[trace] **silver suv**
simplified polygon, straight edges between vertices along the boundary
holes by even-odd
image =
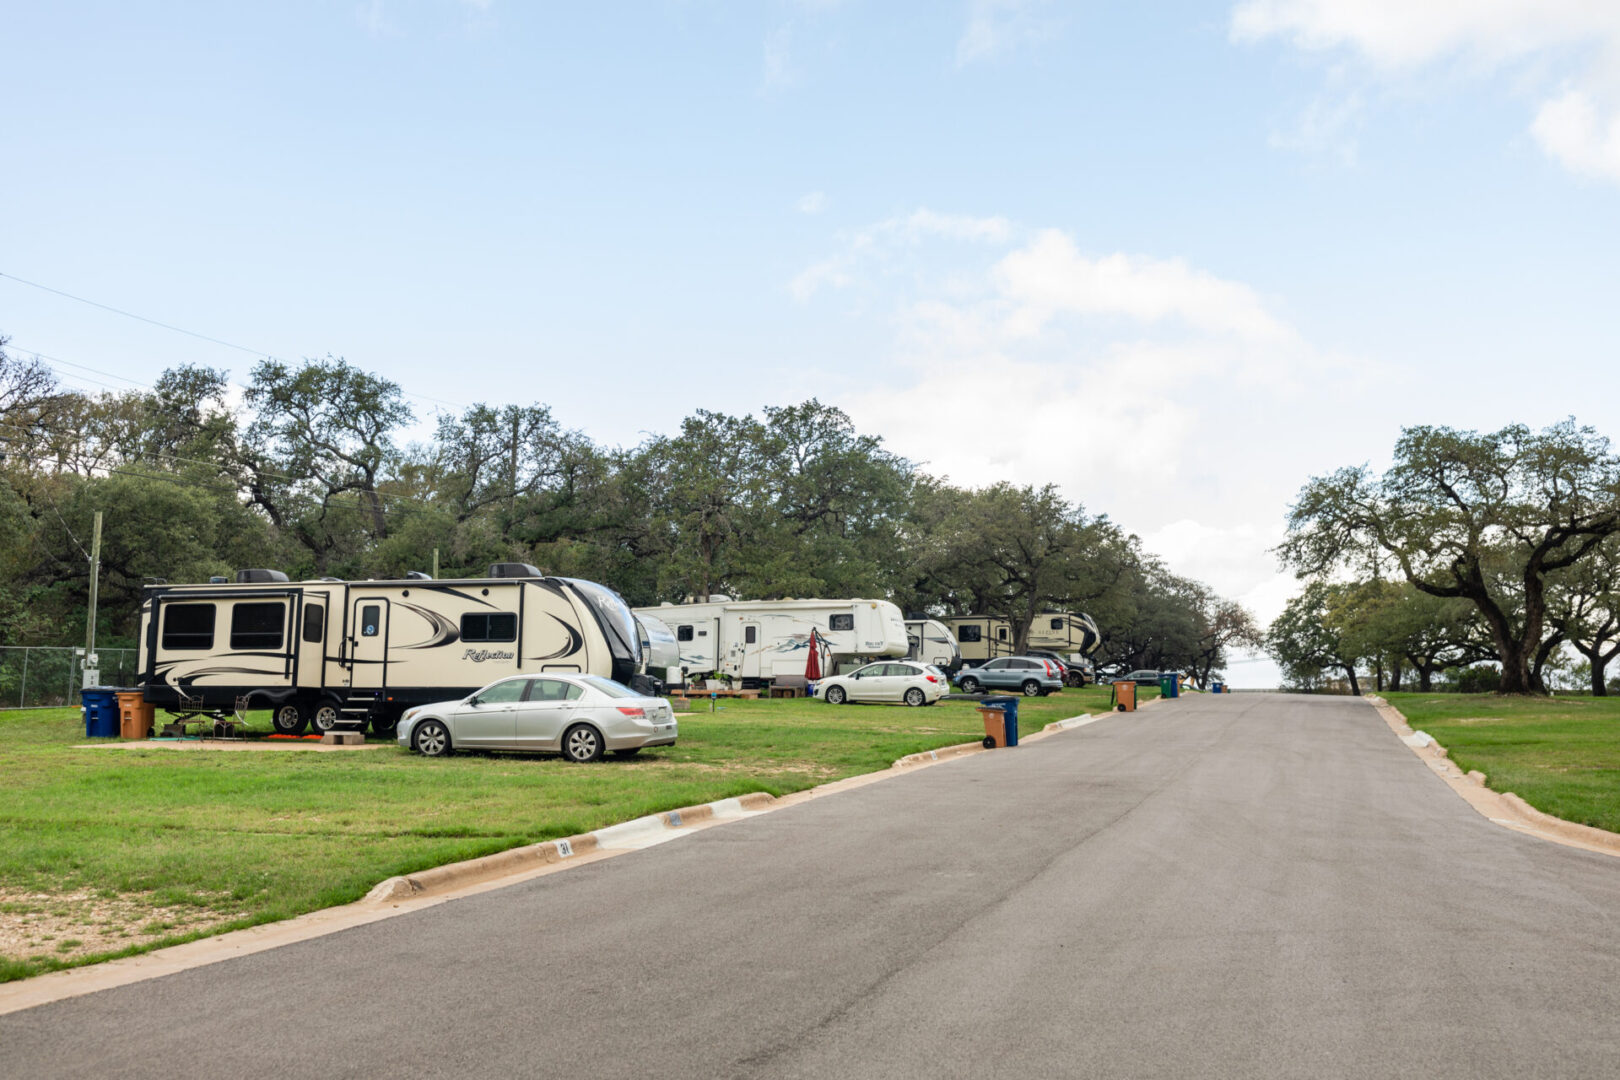
[[[1063,682],[1057,670],[1057,665],[1051,661],[1029,656],[996,658],[980,665],[960,669],[955,677],[958,685],[964,693],[976,693],[983,689],[998,689],[1017,690],[1026,696],[1044,695],[1063,689]]]

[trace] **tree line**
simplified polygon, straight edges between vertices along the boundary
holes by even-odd
[[[600,580],[638,606],[723,594],[754,599],[818,596],[887,596],[909,613],[998,615],[1014,624],[1020,651],[1036,616],[1050,610],[1087,610],[1103,630],[1102,667],[1189,670],[1207,681],[1235,645],[1258,646],[1259,628],[1243,607],[1170,570],[1113,521],[1065,499],[1055,488],[1001,483],[970,489],[931,475],[856,429],[844,412],[813,399],[743,417],[701,410],[682,420],[678,431],[625,448],[603,446],[564,424],[543,404],[481,404],[439,416],[427,441],[405,441],[417,418],[399,385],[336,358],[256,364],[236,406],[226,372],[192,365],[166,370],[150,389],[90,394],[63,389],[41,361],[8,355],[0,342],[0,636],[9,644],[65,644],[82,638],[88,580],[87,536],[94,511],[104,511],[100,624],[105,644],[133,644],[145,580],[200,581],[248,566],[277,567],[299,578],[394,578],[437,562],[440,577],[479,576],[494,561],[529,561],[549,573]]]
[[[1313,479],[1300,492],[1280,556],[1307,584],[1267,632],[1268,648],[1294,679],[1307,684],[1327,674],[1341,674],[1359,694],[1358,669],[1399,690],[1407,672],[1427,691],[1436,672],[1489,662],[1498,691],[1515,694],[1548,692],[1553,671],[1574,667],[1595,696],[1609,691],[1608,665],[1620,654],[1620,462],[1605,436],[1570,419],[1537,432],[1518,424],[1488,433],[1422,426],[1403,430],[1390,468],[1379,475],[1365,465]]]

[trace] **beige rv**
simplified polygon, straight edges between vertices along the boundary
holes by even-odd
[[[994,617],[981,615],[947,616],[941,620],[956,638],[962,660],[967,664],[1014,654],[1015,635],[1010,621]]]
[[[1088,614],[1068,612],[1043,612],[1034,618],[1028,637],[1028,647],[1050,651],[1077,661],[1094,654],[1100,644],[1100,630]]]
[[[276,730],[283,733],[370,724],[378,733],[390,732],[406,707],[464,696],[503,676],[540,671],[581,672],[629,682],[641,664],[640,636],[627,604],[613,591],[590,581],[544,576],[527,564],[492,565],[489,577],[480,579],[357,581],[323,580],[291,582],[279,571],[242,570],[234,583],[147,586],[142,607],[140,670],[145,700],[174,712],[221,713],[239,706],[271,709]]]

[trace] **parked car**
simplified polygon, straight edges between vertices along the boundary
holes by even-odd
[[[886,661],[869,664],[852,672],[823,679],[816,683],[815,696],[835,705],[851,702],[901,702],[913,706],[932,705],[948,691],[948,678],[940,668],[931,664]]]
[[[1158,685],[1161,675],[1158,670],[1148,669],[1139,669],[1117,677],[1113,681],[1118,682],[1128,681],[1143,684]]]
[[[496,681],[464,698],[407,709],[398,725],[397,738],[401,745],[433,758],[464,748],[561,753],[565,759],[579,763],[599,760],[606,750],[627,757],[646,747],[675,744],[678,730],[671,705],[661,698],[643,696],[617,682],[595,675],[551,673],[534,676],[513,676]]]
[[[1058,675],[1066,687],[1084,687],[1090,680],[1082,665],[1065,659],[1057,654],[1046,650],[1030,649],[1023,655],[1049,661],[1058,666]]]
[[[1017,690],[1026,696],[1044,695],[1063,689],[1063,683],[1054,664],[1050,661],[1030,656],[1000,657],[973,667],[964,667],[957,674],[957,684],[966,693],[976,693],[983,689],[1002,689]]]

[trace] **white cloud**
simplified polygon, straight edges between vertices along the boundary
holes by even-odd
[[[1179,319],[1200,330],[1263,340],[1286,340],[1292,332],[1269,314],[1251,288],[1195,269],[1179,259],[1163,259],[1119,253],[1092,258],[1081,254],[1070,237],[1050,228],[1037,234],[1030,244],[1005,256],[992,271],[1001,293],[1018,305],[1008,324],[1021,333],[1038,333],[1056,314],[1113,315],[1148,323]]]
[[[815,191],[806,194],[797,200],[795,207],[801,213],[814,215],[822,211],[825,207],[827,199],[824,193],[820,191]]]
[[[1575,173],[1620,180],[1620,4],[1610,0],[1244,0],[1233,9],[1230,33],[1239,42],[1281,37],[1308,51],[1343,51],[1367,59],[1383,77],[1398,77],[1438,63],[1455,62],[1485,74],[1511,64],[1527,69],[1519,81],[1542,99],[1530,131],[1545,152]],[[1548,71],[1560,73],[1565,82],[1556,97],[1546,97]]]
[[[1579,90],[1571,90],[1542,105],[1531,128],[1533,135],[1544,151],[1575,173],[1620,181],[1620,111],[1612,112],[1605,118],[1591,97]]]
[[[791,23],[785,23],[767,34],[763,47],[763,82],[765,90],[773,90],[791,86],[799,80],[792,58],[793,27]]]
[[[1022,44],[1044,39],[1051,34],[1050,24],[1037,16],[1036,10],[1044,5],[1044,0],[971,0],[968,22],[956,45],[956,63],[960,67],[1012,51]]]

